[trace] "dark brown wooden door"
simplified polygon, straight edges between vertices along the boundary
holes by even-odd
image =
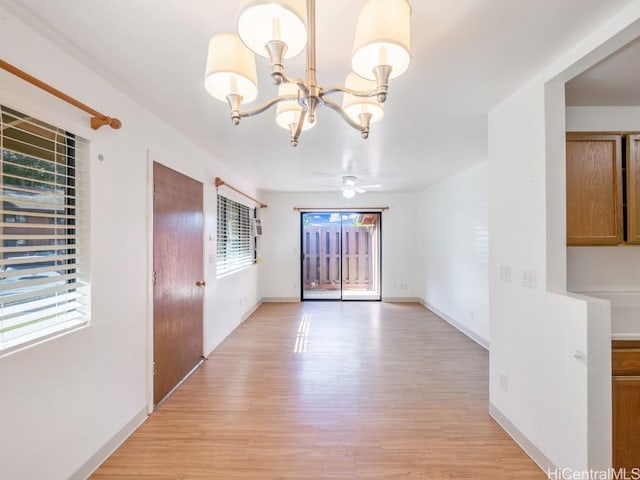
[[[203,287],[196,284],[203,279],[203,184],[197,181],[159,164],[154,162],[154,307],[154,404],[159,403],[199,362],[203,352]]]

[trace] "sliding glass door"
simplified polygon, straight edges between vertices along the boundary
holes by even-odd
[[[301,217],[301,250],[302,300],[380,300],[381,216],[379,212],[302,212]]]
[[[380,300],[380,212],[373,213],[354,213],[342,214],[342,300]]]

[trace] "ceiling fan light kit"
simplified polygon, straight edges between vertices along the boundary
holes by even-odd
[[[350,199],[354,197],[356,192],[354,188],[344,188],[342,191],[343,198]]]
[[[356,193],[366,193],[368,189],[375,188],[379,188],[382,186],[378,184],[366,185],[359,185],[357,177],[352,175],[342,176],[342,184],[341,188],[343,197],[347,199],[350,199],[354,197]]]
[[[205,87],[213,97],[229,103],[232,123],[238,126],[241,118],[255,116],[276,105],[276,123],[290,132],[292,147],[297,145],[301,132],[315,125],[317,108],[324,105],[335,111],[351,126],[361,132],[362,138],[368,139],[370,124],[381,119],[384,114],[383,105],[387,97],[389,81],[405,72],[411,62],[410,43],[410,26],[411,8],[408,0],[366,0],[360,12],[355,35],[352,59],[353,72],[348,75],[344,86],[324,88],[319,85],[316,76],[316,35],[315,0],[241,0],[236,33],[219,33],[210,39],[205,77]],[[279,87],[277,96],[252,109],[242,110],[243,105],[256,99],[258,94],[255,55],[269,58],[273,83]],[[289,78],[285,72],[285,60],[301,53],[306,48],[306,79]],[[328,96],[343,93],[342,104],[333,102]]]

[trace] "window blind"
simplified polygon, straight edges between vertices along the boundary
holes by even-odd
[[[255,210],[219,194],[217,198],[217,277],[222,276],[249,266],[255,263],[255,254],[254,239],[251,233],[251,219]]]
[[[0,106],[0,175],[2,183],[2,223],[2,251],[0,257],[0,353],[62,332],[88,322],[89,310],[88,285],[86,281],[86,232],[83,169],[87,162],[78,161],[87,154],[88,145],[86,141],[60,129],[6,107]]]

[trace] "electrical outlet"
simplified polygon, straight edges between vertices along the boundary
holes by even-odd
[[[534,270],[528,270],[524,269],[526,270],[522,270],[521,282],[522,286],[529,288],[535,289],[537,285],[537,272]]]
[[[511,266],[501,265],[499,270],[500,278],[501,281],[509,283],[511,282]]]

